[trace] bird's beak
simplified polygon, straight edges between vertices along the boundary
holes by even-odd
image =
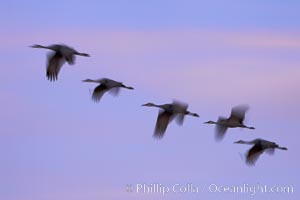
[[[146,104],[142,104],[141,106],[146,106]]]

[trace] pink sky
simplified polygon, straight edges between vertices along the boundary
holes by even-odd
[[[0,199],[13,200],[60,200],[169,199],[259,199],[297,199],[299,184],[298,174],[300,163],[298,158],[300,83],[300,56],[299,2],[260,1],[242,2],[233,0],[227,1],[150,1],[90,1],[86,3],[79,1],[46,1],[42,3],[32,0],[22,2],[12,1],[4,2],[0,10],[0,21],[4,24],[0,42],[1,63],[0,126]],[[174,194],[166,196],[130,193],[125,192],[125,184],[158,183],[162,184],[187,183],[204,184],[217,183],[226,185],[243,184],[293,185],[296,191],[292,194],[263,194],[252,196],[245,194],[219,194],[203,193],[195,195],[183,194]],[[160,104],[169,103],[174,99],[189,103],[189,109],[199,114],[200,118],[187,117],[183,126],[171,123],[162,141],[155,141],[152,137],[158,110],[140,106],[148,102]],[[92,54],[90,58],[77,57],[75,66],[63,65],[58,82],[52,83],[46,79],[45,70],[47,50],[28,48],[33,44],[49,45],[55,43],[66,43],[79,51]],[[245,121],[246,125],[255,126],[256,130],[230,129],[223,141],[218,143],[214,139],[214,127],[202,123],[209,120],[215,120],[220,116],[228,116],[232,107],[239,104],[249,104],[250,108]],[[238,139],[251,140],[255,138],[264,138],[288,147],[288,151],[277,151],[274,156],[262,155],[255,167],[249,168],[241,158],[250,146],[232,144]],[[84,79],[108,77],[132,86],[135,90],[122,90],[117,98],[106,93],[100,103],[96,104],[91,100],[90,91],[97,85],[80,82]]]

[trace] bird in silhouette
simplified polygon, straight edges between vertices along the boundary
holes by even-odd
[[[184,119],[185,115],[189,115],[195,117],[199,117],[198,113],[193,113],[187,110],[188,106],[189,105],[176,101],[172,102],[174,103],[169,104],[157,105],[153,103],[147,103],[142,105],[142,106],[151,107],[156,107],[160,109],[159,111],[154,132],[153,137],[157,139],[161,139],[163,137],[169,123],[175,118],[177,123],[182,126]]]
[[[274,142],[269,141],[261,139],[257,139],[250,141],[245,141],[241,140],[234,142],[237,144],[246,144],[253,145],[251,149],[246,153],[246,163],[251,166],[255,165],[256,162],[261,154],[265,152],[270,154],[274,154],[275,149],[286,150],[288,149],[285,147],[281,147],[277,144]]]
[[[235,128],[240,127],[238,128],[256,129],[253,127],[249,127],[244,124],[245,115],[247,111],[250,108],[246,105],[238,105],[240,106],[233,107],[229,118],[223,117],[219,117],[217,121],[218,122],[210,121],[205,122],[205,124],[214,124],[216,125],[215,130],[215,136],[216,140],[222,140],[228,128]]]
[[[57,44],[46,46],[36,44],[31,46],[33,48],[39,48],[48,49],[54,51],[49,54],[48,55],[48,59],[47,63],[46,72],[47,79],[51,81],[55,81],[58,79],[58,75],[61,68],[65,62],[66,62],[72,66],[75,62],[75,55],[89,57],[89,54],[85,53],[80,53],[74,49],[68,46],[61,44]]]
[[[121,82],[118,82],[114,80],[106,78],[103,78],[94,80],[90,79],[86,79],[82,81],[85,82],[90,82],[99,84],[93,91],[92,98],[95,102],[99,102],[104,94],[105,93],[109,91],[110,93],[114,95],[118,95],[119,91],[120,88],[124,88],[132,90],[134,89],[133,87],[129,87],[125,85]]]

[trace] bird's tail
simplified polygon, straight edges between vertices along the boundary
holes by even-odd
[[[122,87],[128,89],[133,90],[135,88],[127,86],[126,86],[123,84],[122,83]]]
[[[246,128],[254,130],[256,128],[254,127],[248,127]]]
[[[86,53],[78,53],[79,57],[80,56],[90,57],[90,55]]]
[[[196,117],[198,117],[200,116],[196,113],[191,113],[190,111],[189,115]]]
[[[278,146],[277,148],[283,150],[288,150],[286,147],[282,147]]]

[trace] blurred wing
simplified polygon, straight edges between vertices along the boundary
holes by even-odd
[[[215,130],[215,138],[218,142],[219,141],[223,139],[226,132],[228,128],[228,127],[223,125],[217,124],[216,123]],[[218,119],[218,123],[219,122],[226,120],[227,119],[223,117],[219,117]]]
[[[269,148],[265,149],[265,152],[270,155],[273,155],[275,151],[275,149],[273,148]]]
[[[57,53],[54,53],[48,54],[47,69],[46,75],[48,79],[48,80],[52,81],[56,81],[58,77],[58,74],[62,66],[65,62],[65,59],[63,58],[61,54],[56,52]]]
[[[263,152],[263,148],[262,150],[261,146],[257,145],[254,145],[248,152],[246,158],[246,162],[247,164],[252,166],[255,165],[255,164],[259,157]]]
[[[176,120],[177,122],[177,116],[176,118],[177,114],[171,114],[170,116],[169,123],[171,123],[175,118]]]
[[[68,64],[72,65],[75,64],[75,54],[78,53],[76,50],[71,47],[67,46],[68,45],[61,44],[60,47],[61,45],[60,50],[61,54],[65,57],[64,58],[68,63]]]
[[[107,90],[107,87],[105,85],[101,84],[95,88],[93,94],[92,93],[92,98],[95,102],[99,102],[101,98]]]
[[[188,104],[184,103],[174,100],[172,104],[173,105],[174,113],[179,113],[175,115],[177,116],[173,116],[176,118],[176,121],[178,125],[182,125],[184,121],[185,114],[186,110],[187,112]]]
[[[119,94],[120,88],[121,87],[115,87],[113,88],[112,88],[109,90],[108,91],[111,95],[116,96]]]
[[[65,60],[69,63],[67,64],[74,65],[75,63],[75,58],[74,54],[70,54],[66,56],[65,55]]]
[[[243,123],[245,116],[245,114],[249,108],[249,106],[247,105],[242,105],[234,107],[233,106],[231,113],[230,118],[228,119],[236,121],[240,123]]]
[[[177,114],[175,118],[176,118],[176,121],[178,125],[182,125],[183,124],[185,115],[183,114]]]
[[[187,112],[188,104],[177,101],[174,100],[172,104],[174,109],[174,112],[179,113],[184,113],[186,110]]]
[[[171,113],[164,111],[160,111],[157,119],[155,130],[153,137],[159,139],[161,139],[163,136],[166,130],[169,123],[170,119],[172,115]]]
[[[182,107],[186,109],[188,108],[188,104],[181,102],[177,100],[173,100],[172,104],[176,106]]]
[[[215,128],[215,138],[218,142],[219,141],[223,139],[228,128],[227,126],[219,125],[217,124]]]

